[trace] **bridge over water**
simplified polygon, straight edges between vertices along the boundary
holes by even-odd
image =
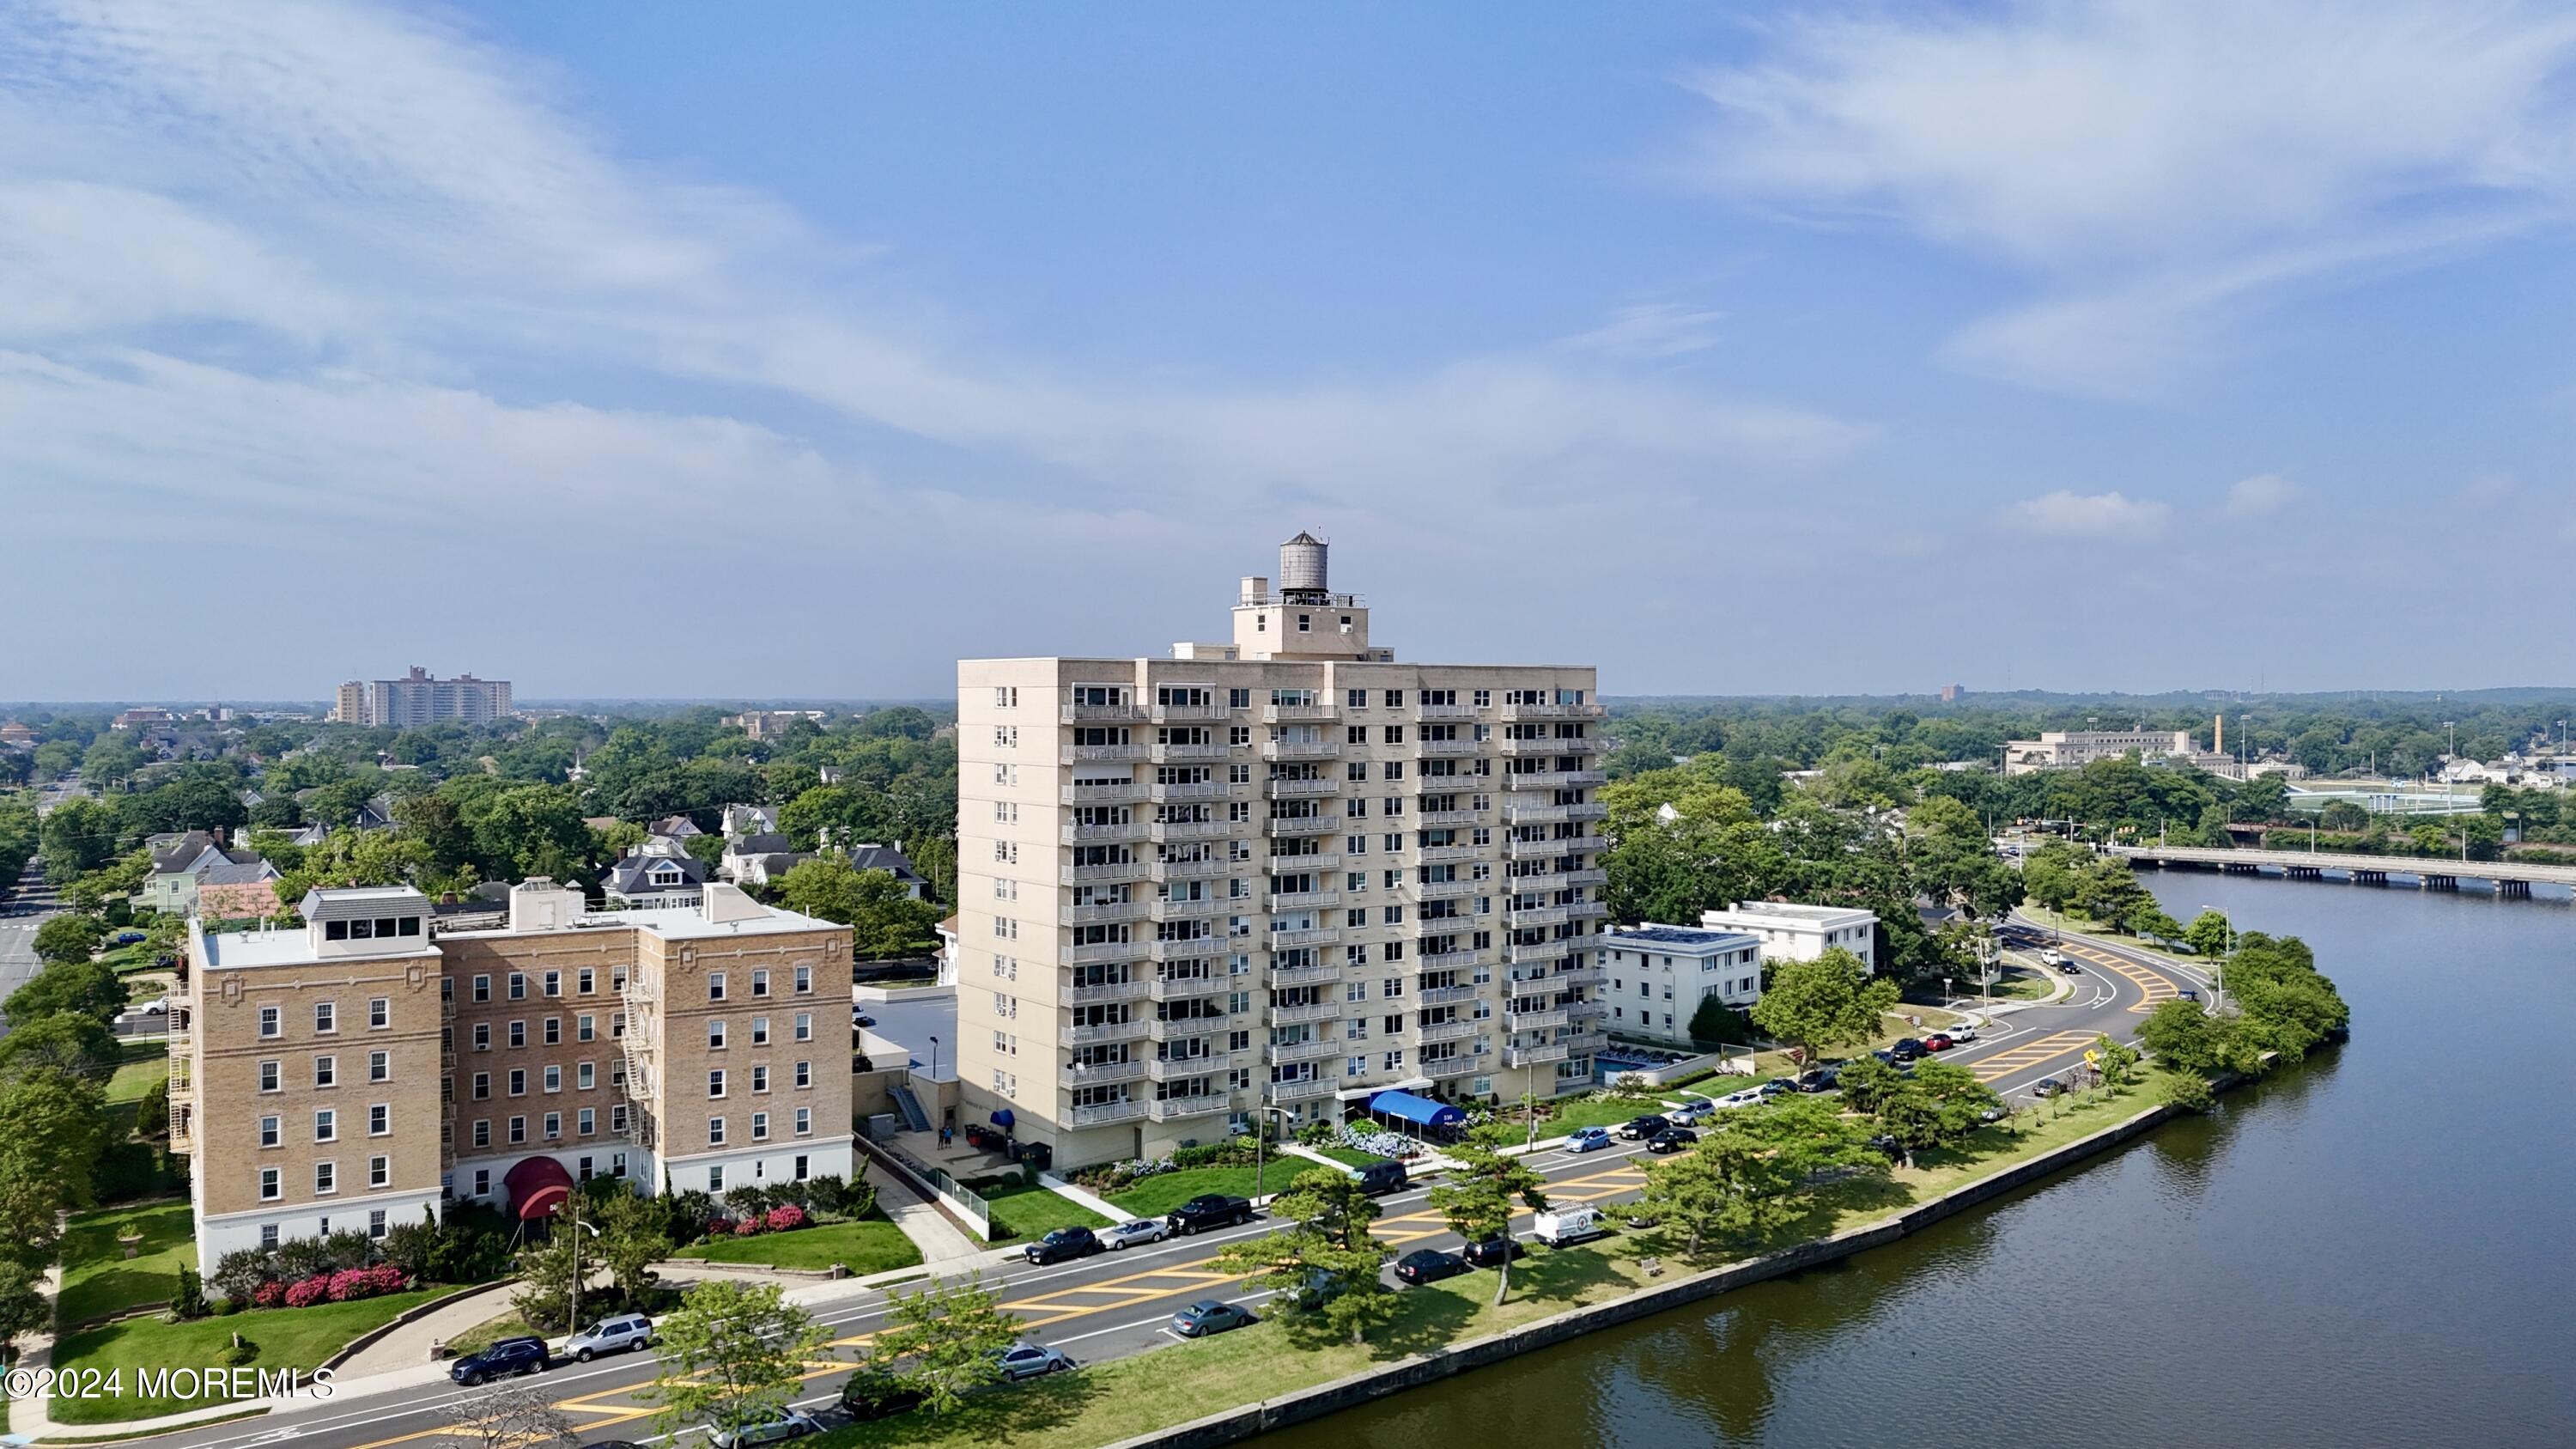
[[[2253,875],[2273,870],[2294,879],[2324,879],[2336,875],[2356,884],[2387,885],[2392,877],[2411,877],[2427,890],[2457,890],[2462,879],[2491,882],[2499,895],[2528,897],[2533,883],[2576,888],[2576,866],[2304,851],[2142,845],[2111,847],[2111,852],[2139,864],[2219,870]]]

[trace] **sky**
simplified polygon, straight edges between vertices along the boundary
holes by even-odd
[[[1400,659],[1598,664],[1606,694],[2444,687],[2568,682],[2568,647],[2551,605],[2576,533],[2568,454],[2576,411],[2576,11],[2480,0],[1819,5],[389,5],[331,0],[19,0],[0,17],[0,699],[303,698],[410,666],[512,679],[521,698],[929,697],[951,693],[958,656],[1146,653],[1222,633],[1238,576],[1274,573],[1276,543],[1311,528]]]

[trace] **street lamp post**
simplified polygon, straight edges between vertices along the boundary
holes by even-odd
[[[2213,963],[2211,971],[2211,1009],[2214,1014],[2218,1006],[2221,990],[2221,977],[2224,959],[2232,954],[2233,948],[2232,917],[2224,909],[2205,903],[2201,909],[2219,912],[2226,927],[2223,938],[2221,963]]]
[[[569,1331],[578,1332],[580,1328],[578,1310],[583,1278],[580,1260],[580,1233],[586,1231],[595,1238],[601,1235],[595,1226],[580,1221],[578,1208],[582,1195],[577,1188],[570,1195],[571,1225],[574,1230],[572,1242],[572,1276],[568,1322]]]

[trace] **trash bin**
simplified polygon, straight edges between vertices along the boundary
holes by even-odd
[[[1040,1171],[1046,1171],[1051,1168],[1052,1156],[1051,1144],[1043,1142],[1029,1142],[1021,1145],[1020,1160],[1027,1165]]]

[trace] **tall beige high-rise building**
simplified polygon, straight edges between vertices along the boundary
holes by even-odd
[[[961,660],[957,1066],[969,1116],[1006,1110],[1020,1138],[1050,1143],[1061,1166],[1161,1153],[1186,1140],[1211,1140],[1271,1108],[1300,1120],[1335,1120],[1387,1089],[1504,1101],[1589,1087],[1602,1034],[1602,892],[1596,678],[1591,666],[1411,665],[1371,640],[1369,612],[1357,596],[1330,591],[1325,544],[1302,533],[1281,548],[1279,581],[1243,579],[1228,642],[1179,642],[1168,657]]]

